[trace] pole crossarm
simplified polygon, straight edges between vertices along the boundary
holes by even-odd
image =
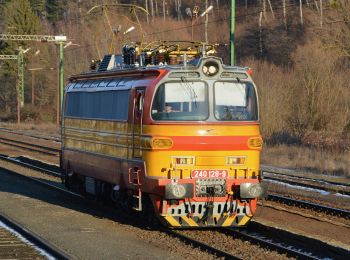
[[[65,36],[59,36],[41,35],[16,35],[4,34],[0,34],[0,40],[20,41],[31,41],[50,42],[63,42],[67,41],[67,37]]]
[[[140,6],[131,4],[121,4],[115,3],[117,4],[104,4],[93,6],[87,13],[89,14],[93,12],[94,11],[99,8],[110,7],[120,7],[136,9],[146,13],[148,16],[149,14],[149,12],[147,10]]]
[[[0,60],[17,60],[18,58],[18,56],[16,55],[0,55]]]

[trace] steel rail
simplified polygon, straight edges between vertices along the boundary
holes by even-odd
[[[227,228],[226,231],[227,231],[233,235],[235,235],[242,238],[250,241],[254,243],[254,244],[258,244],[276,251],[283,254],[287,254],[288,257],[294,257],[298,259],[321,259],[319,258],[310,256],[310,254],[306,253],[304,253],[296,249],[295,248],[294,250],[292,245],[285,246],[279,243],[275,243],[271,241],[269,240],[271,239],[265,239],[256,235],[252,234],[248,232],[230,229],[231,228]]]
[[[4,214],[0,213],[0,221],[1,221],[6,225],[17,232],[33,244],[46,252],[56,259],[61,259],[66,260],[71,259],[71,256],[67,255],[67,254],[50,243],[50,242],[43,239],[28,229]]]
[[[58,156],[62,150],[54,148],[25,142],[17,140],[15,140],[3,137],[0,137],[0,143],[28,150],[38,152],[55,156]]]
[[[47,169],[49,168],[44,168],[36,165],[24,162],[21,161],[16,158],[12,158],[4,155],[0,155],[0,160],[6,161],[12,163],[29,168],[30,169],[42,172],[48,175],[50,175],[56,177],[61,177],[61,173],[58,171],[54,171]]]
[[[305,183],[301,183],[296,181],[279,178],[264,176],[263,179],[269,181],[269,180],[274,181],[276,181],[295,186],[299,186],[307,188],[315,189],[324,191],[329,192],[339,193],[340,194],[350,196],[350,191],[340,190],[333,188],[329,188],[322,186],[311,184]]]
[[[177,231],[169,229],[163,229],[162,231],[170,235],[178,238],[187,243],[213,254],[218,258],[231,259],[242,259],[222,250],[215,248],[207,244],[191,238]]]
[[[291,171],[288,169],[282,169],[284,168],[277,169],[273,165],[274,170],[272,170],[269,166],[263,165],[261,165],[261,172],[264,173],[269,173],[294,178],[305,180],[307,180],[317,182],[334,185],[339,186],[341,186],[350,187],[350,184],[337,182],[333,181],[329,181],[327,180],[310,178],[310,177],[297,176],[293,174],[291,174],[283,173],[282,170],[287,170]]]
[[[266,226],[261,223],[253,221],[245,229],[239,229],[227,228],[222,231],[229,234],[243,238],[255,244],[259,244],[267,248],[270,248],[282,254],[286,254],[290,257],[294,257],[298,259],[345,259],[349,252],[347,249],[341,248],[313,238],[308,237],[270,226]]]
[[[6,132],[15,135],[25,136],[28,137],[33,137],[33,138],[45,140],[52,141],[60,143],[61,141],[60,137],[48,136],[39,136],[32,134],[30,134],[22,132],[17,132],[10,130],[12,129],[2,128],[0,126],[0,131],[2,132]]]
[[[289,198],[284,196],[269,194],[266,199],[271,201],[280,202],[281,202],[288,205],[302,207],[302,208],[311,209],[315,209],[315,210],[324,212],[340,216],[345,218],[346,219],[350,219],[350,211],[342,209],[334,208],[322,205],[315,203]]]

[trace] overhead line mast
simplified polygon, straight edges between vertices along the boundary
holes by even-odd
[[[63,44],[67,41],[67,37],[65,36],[38,35],[18,35],[4,34],[0,34],[0,40],[7,41],[29,41],[50,42],[54,42],[59,44],[59,79],[60,99],[59,97],[60,110],[62,109],[63,93],[64,84],[63,69]],[[20,102],[22,107],[24,104],[24,79],[23,56],[23,52],[20,48],[20,52],[18,56],[19,67],[18,72],[18,78],[21,89],[22,96]],[[18,113],[18,124],[20,121],[20,116]],[[56,113],[59,115],[59,112]]]

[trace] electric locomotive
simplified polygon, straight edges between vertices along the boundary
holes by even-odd
[[[184,227],[235,226],[245,226],[253,216],[257,205],[257,199],[266,193],[266,187],[262,181],[259,169],[259,160],[262,143],[259,127],[258,99],[256,87],[247,68],[224,65],[221,59],[214,56],[214,46],[167,42],[143,49],[136,46],[126,46],[123,50],[123,55],[115,55],[106,57],[95,71],[72,76],[65,90],[62,120],[62,142],[61,165],[65,186],[90,196],[110,196],[118,202],[139,211],[147,212],[151,210],[164,225],[176,228]]]

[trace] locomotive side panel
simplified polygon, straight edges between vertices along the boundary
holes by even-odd
[[[62,151],[61,166],[67,178],[74,173],[80,176],[90,177],[97,181],[101,181],[113,186],[117,185],[123,189],[130,185],[128,175],[129,169],[135,167],[143,168],[143,163],[132,159],[133,150],[132,145],[133,131],[137,132],[138,126],[133,127],[130,125],[132,120],[132,113],[134,105],[134,88],[141,86],[146,87],[154,83],[152,82],[161,74],[157,71],[133,75],[122,73],[114,73],[108,76],[99,76],[96,78],[79,78],[73,81],[66,87],[63,117],[62,120]]]

